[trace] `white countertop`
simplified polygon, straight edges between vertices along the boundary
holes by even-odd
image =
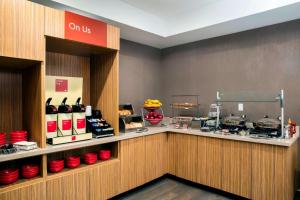
[[[171,127],[149,127],[147,132],[138,133],[134,132],[126,133],[122,133],[118,136],[107,137],[98,139],[94,139],[83,141],[65,144],[57,145],[47,145],[46,148],[39,148],[34,150],[28,151],[21,151],[16,153],[5,155],[0,155],[0,162],[35,156],[69,150],[81,148],[89,146],[93,146],[108,143],[115,142],[128,139],[145,136],[166,132],[194,135],[206,137],[210,137],[224,139],[246,142],[256,143],[281,146],[286,147],[291,146],[299,137],[299,127],[297,127],[297,132],[293,138],[285,139],[279,139],[275,138],[267,139],[255,139],[248,136],[230,135],[226,135],[218,134],[211,132],[203,132],[199,130],[193,129],[178,129]]]

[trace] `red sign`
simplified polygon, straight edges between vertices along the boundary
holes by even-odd
[[[85,119],[77,119],[77,129],[81,129],[85,128]]]
[[[72,123],[71,120],[62,120],[62,130],[71,130]]]
[[[56,79],[55,82],[55,91],[58,92],[68,92],[68,80],[60,79]]]
[[[107,24],[103,22],[93,19],[76,14],[75,14],[71,12],[65,11],[65,39],[68,39],[90,44],[107,47]]]
[[[47,132],[56,132],[57,130],[57,122],[55,121],[48,121],[47,124]]]

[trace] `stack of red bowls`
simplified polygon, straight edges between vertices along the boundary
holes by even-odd
[[[27,141],[27,131],[21,130],[17,130],[19,131],[12,131],[10,134],[10,142],[13,144],[17,142],[26,141]]]
[[[54,173],[57,172],[61,172],[59,171],[63,170],[64,166],[64,161],[63,159],[61,160],[53,160],[49,162],[49,171]]]
[[[36,164],[27,164],[23,165],[21,169],[22,169],[21,172],[23,177],[27,179],[33,178],[37,176],[39,173],[39,166]]]
[[[68,168],[75,168],[79,166],[80,164],[80,156],[68,156],[66,159],[66,164]]]
[[[83,156],[84,162],[87,164],[93,164],[97,162],[97,153],[85,153]]]
[[[5,169],[0,171],[0,184],[6,184],[4,185],[8,184],[13,183],[17,181],[19,177],[19,169],[15,169],[11,168],[9,169]]]
[[[4,145],[5,143],[6,145],[6,133],[0,133],[0,146]]]
[[[111,156],[111,151],[109,150],[100,150],[99,152],[99,156],[101,160],[109,160]]]

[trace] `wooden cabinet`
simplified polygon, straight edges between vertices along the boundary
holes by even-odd
[[[5,192],[0,194],[0,199],[3,200],[38,200],[45,199],[45,185],[43,181],[39,182],[34,184],[21,187]]]
[[[293,144],[293,146],[289,147],[285,147],[269,145],[259,144],[252,144],[252,199],[264,199],[268,200],[269,199],[286,200],[293,199],[294,194],[295,190],[295,186],[296,180],[295,180],[297,157],[297,144]]]
[[[223,142],[223,151],[222,172],[222,190],[244,197],[251,198],[251,144],[249,143],[237,141],[225,140]]]
[[[126,140],[120,142],[121,166],[121,192],[127,191],[141,185],[145,183],[145,137],[140,137],[138,138],[137,138]]]
[[[87,170],[79,170],[81,171],[76,170],[76,172],[70,173],[66,175],[59,176],[52,179],[52,178],[46,181],[46,188],[47,200],[72,200],[76,199],[87,200],[89,199],[89,171]]]
[[[222,144],[222,140],[220,139],[211,138],[198,136],[197,147],[197,158],[198,162],[197,169],[197,174],[196,172],[197,177],[196,182],[197,182],[201,184],[220,189],[221,188],[222,176]]]
[[[160,133],[162,134],[157,134],[145,137],[145,181],[148,182],[157,178],[167,173],[167,134],[165,133]]]
[[[88,200],[104,200],[113,197],[119,193],[120,179],[120,160],[114,159],[106,162],[97,164],[95,165],[87,166],[86,169],[76,169],[68,171],[64,174],[60,176],[59,173],[54,175],[54,177],[48,177],[46,182],[46,186],[47,200],[65,200],[69,199],[71,200],[75,199]]]
[[[0,0],[0,11],[1,15],[0,22],[0,56],[12,57],[29,59],[36,60],[44,60],[45,54],[44,24],[44,6],[25,0]]]
[[[168,161],[167,165],[168,171],[169,174],[174,175],[176,174],[176,148],[177,148],[175,140],[176,138],[176,134],[172,133],[168,133],[167,136],[167,144],[168,152],[167,150]]]
[[[197,181],[197,166],[198,168],[197,161],[197,154],[198,156],[197,147],[197,140],[198,136],[195,136],[183,134],[175,134],[175,139],[176,149],[175,153],[176,157],[176,171],[175,175],[182,178],[193,181]]]
[[[104,200],[112,197],[118,194],[119,193],[120,183],[120,161],[118,160],[114,160],[112,161],[104,164],[90,169],[89,172],[89,188],[90,188],[88,192],[90,196],[89,195],[89,200]]]
[[[270,200],[275,198],[274,193],[274,159],[274,146],[270,145],[256,144],[252,144],[252,198],[255,199],[263,199],[267,200],[270,199]]]

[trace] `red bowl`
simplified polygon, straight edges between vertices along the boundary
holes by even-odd
[[[5,185],[13,183],[17,181],[19,177],[18,175],[17,177],[8,179],[3,180],[5,179],[0,179],[0,184],[4,184]]]
[[[66,161],[78,161],[79,160],[80,162],[80,156],[68,156],[66,159]]]
[[[37,176],[39,172],[39,166],[35,164],[25,164],[27,165],[23,165],[22,168],[22,176],[26,178],[31,178]]]
[[[27,179],[33,178],[37,176],[39,173],[38,171],[33,173],[31,172],[32,173],[27,172],[29,173],[22,172],[22,176]]]
[[[3,180],[15,178],[19,176],[19,173],[15,174],[14,174],[3,176],[1,176],[0,179]]]
[[[98,158],[97,157],[97,153],[87,153],[83,155],[84,161],[86,164],[93,164],[97,162]]]
[[[64,160],[62,159],[58,159],[60,160],[53,160],[49,162],[49,165],[52,166],[60,166],[64,165]]]
[[[23,137],[25,136],[19,136],[21,137],[17,136],[19,137],[15,136],[13,136],[8,139],[13,140],[27,139],[27,136]]]
[[[27,170],[35,169],[39,169],[39,165],[35,164],[24,164],[23,166],[22,164],[22,169]]]
[[[5,139],[6,137],[6,133],[2,132],[0,132],[0,137],[1,139]]]
[[[27,136],[28,132],[24,130],[18,130],[14,131],[12,131],[11,130],[10,135],[26,136]]]
[[[54,173],[62,171],[64,168],[64,166],[60,167],[51,167],[50,166],[49,171]]]
[[[152,125],[156,125],[163,120],[161,119],[145,119]]]
[[[79,166],[80,164],[80,162],[76,163],[68,163],[66,164],[68,168],[75,168]]]
[[[110,159],[111,155],[111,151],[109,150],[100,150],[99,155],[99,156],[101,160],[106,160]]]
[[[19,172],[19,169],[7,168],[9,169],[4,169],[0,171],[0,176],[4,175],[15,174]]]
[[[22,177],[26,179],[30,179],[36,177],[37,177],[38,174],[22,174]]]
[[[4,169],[6,170],[1,170],[0,173],[0,184],[9,184],[17,181],[19,177],[19,169]]]
[[[10,134],[10,137],[13,138],[27,137],[26,133],[25,135],[21,134]]]
[[[92,160],[90,159],[91,160],[86,159],[84,160],[85,164],[89,164],[87,165],[93,164],[97,162],[97,159]]]
[[[86,153],[82,156],[85,158],[97,158],[97,153],[91,152],[90,153]]]

